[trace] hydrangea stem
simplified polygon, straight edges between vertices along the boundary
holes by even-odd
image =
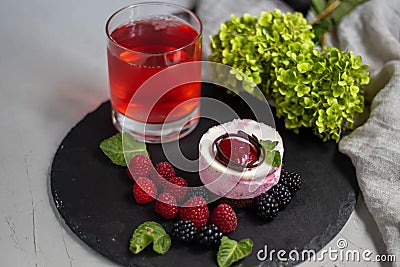
[[[341,0],[336,0],[334,1],[328,5],[326,9],[311,20],[309,22],[310,25],[312,25],[324,19],[330,15],[337,7],[339,7],[342,2]]]

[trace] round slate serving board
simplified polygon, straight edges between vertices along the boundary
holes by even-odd
[[[116,133],[110,121],[110,103],[106,102],[89,114],[69,132],[56,152],[51,171],[51,189],[56,207],[66,223],[76,235],[92,248],[106,257],[124,266],[189,266],[193,267],[216,266],[216,250],[208,250],[195,245],[182,245],[173,243],[171,249],[164,255],[157,255],[150,247],[136,256],[129,251],[129,240],[135,228],[141,223],[151,220],[159,222],[168,229],[172,223],[163,219],[154,212],[154,203],[143,205],[136,204],[132,192],[132,184],[125,173],[125,169],[112,164],[99,148],[100,142]],[[287,170],[295,170],[303,176],[303,186],[285,210],[280,212],[273,222],[266,223],[260,220],[248,210],[237,210],[238,222],[237,230],[228,236],[233,239],[238,240],[249,237],[254,241],[253,252],[234,266],[262,266],[279,265],[278,260],[261,262],[257,257],[257,252],[267,245],[269,250],[299,250],[308,249],[319,250],[324,246],[341,230],[354,208],[358,191],[354,169],[349,159],[338,152],[336,143],[330,142],[323,143],[309,131],[303,131],[298,135],[284,129],[283,122],[276,119],[276,126],[283,139],[285,148],[284,165]],[[205,84],[202,89],[202,95],[223,101],[238,112],[242,118],[253,118],[252,114],[239,97],[226,96],[224,91],[211,85]],[[198,127],[188,136],[180,140],[180,146],[185,156],[192,159],[198,156],[197,146],[202,134],[216,122],[202,118]],[[160,146],[152,144],[147,146],[152,158],[155,163],[166,159]],[[188,173],[177,170],[178,174],[186,178],[194,186],[199,183],[198,173]],[[296,262],[286,262],[285,265],[294,265]],[[203,104],[202,111],[206,108]]]

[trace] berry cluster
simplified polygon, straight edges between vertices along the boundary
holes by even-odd
[[[300,175],[294,172],[287,171],[283,171],[280,178],[279,183],[273,187],[265,193],[255,198],[254,202],[255,209],[258,216],[267,221],[271,221],[275,217],[276,217],[279,211],[284,209],[288,205],[292,198],[295,194],[301,187],[302,182]]]
[[[213,224],[202,226],[201,228],[197,229],[192,221],[188,220],[180,220],[174,223],[172,229],[171,234],[172,238],[183,243],[197,242],[201,245],[208,248],[214,247],[219,245],[223,234],[218,228],[218,227]]]
[[[250,199],[245,202],[236,201],[224,198],[211,214],[207,204],[208,198],[208,192],[202,188],[197,188],[189,190],[187,181],[183,178],[176,175],[174,168],[167,162],[160,162],[154,168],[151,161],[147,156],[141,155],[136,155],[130,162],[127,171],[130,178],[135,182],[133,186],[133,194],[138,204],[145,204],[155,201],[155,211],[164,218],[169,220],[179,217],[179,220],[173,224],[171,234],[172,238],[183,243],[187,243],[196,242],[203,246],[210,248],[220,244],[222,236],[235,230],[237,226],[237,217],[235,212],[232,207],[250,207],[254,208],[257,215],[267,221],[271,221],[282,210],[287,206],[295,194],[300,188],[302,183],[301,178],[297,173],[286,171],[282,172],[279,183],[263,194],[253,199]],[[237,202],[242,205],[233,205]]]
[[[189,191],[188,184],[184,178],[177,176],[175,171],[171,164],[167,162],[159,162],[154,168],[150,159],[144,155],[136,155],[131,160],[128,167],[127,172],[131,180],[135,182],[133,186],[133,194],[138,204],[146,204],[155,201],[155,211],[160,215],[166,219],[172,219],[178,217],[181,219],[174,227],[175,231],[173,235],[179,240],[192,240],[192,225],[196,228],[197,239],[202,240],[202,244],[210,244],[214,242],[218,243],[222,234],[231,232],[235,230],[237,225],[237,218],[235,213],[231,206],[227,204],[221,204],[216,207],[211,215],[207,205],[208,197],[208,192],[202,188],[195,188]]]
[[[153,202],[158,194],[160,192],[159,199],[166,205],[158,205],[158,210],[165,211],[167,206],[176,206],[183,201],[187,194],[188,189],[186,180],[177,176],[173,167],[167,162],[160,162],[154,167],[150,158],[144,155],[135,155],[130,161],[127,169],[127,173],[131,180],[135,182],[133,188],[133,193],[137,203],[142,204]],[[170,217],[169,213],[166,217]]]

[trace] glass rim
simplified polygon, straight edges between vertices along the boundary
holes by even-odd
[[[185,7],[181,6],[181,5],[163,2],[144,2],[142,3],[132,4],[119,9],[112,14],[107,21],[105,27],[106,33],[108,40],[112,42],[115,45],[124,50],[130,51],[136,53],[156,55],[164,55],[169,53],[173,53],[184,49],[188,47],[194,43],[202,37],[203,26],[201,21],[199,17],[193,12]],[[198,23],[200,27],[196,37],[191,41],[187,44],[173,50],[161,52],[146,52],[138,50],[134,50],[121,45],[112,38],[109,30],[109,26],[112,20],[116,15],[125,10],[130,9],[137,7],[144,6],[150,6],[153,5],[160,5],[172,7],[180,9],[186,12],[191,16],[195,18],[196,22]],[[131,20],[134,21],[136,20]]]

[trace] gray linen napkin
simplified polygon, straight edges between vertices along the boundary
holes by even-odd
[[[348,48],[363,57],[363,61],[369,64],[372,76],[371,83],[366,89],[366,98],[373,99],[370,117],[366,123],[341,140],[339,144],[339,150],[350,157],[356,169],[357,178],[367,206],[374,218],[381,232],[389,254],[396,254],[397,262],[393,266],[400,266],[400,1],[384,0],[370,0],[355,10],[343,20],[338,28],[337,33],[340,49]]]

